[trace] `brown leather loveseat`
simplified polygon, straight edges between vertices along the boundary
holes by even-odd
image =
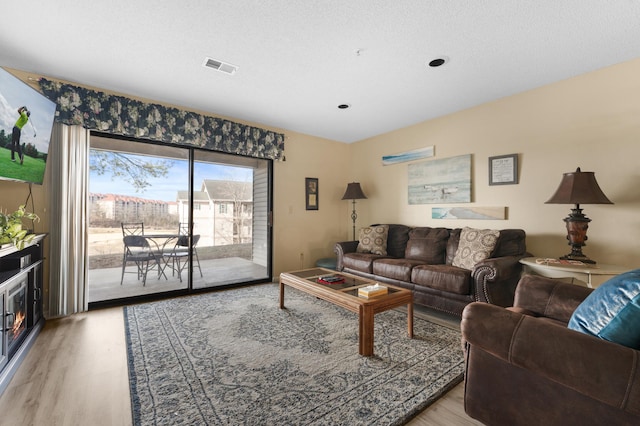
[[[521,265],[518,261],[526,255],[525,232],[519,229],[510,229],[500,230],[495,247],[489,257],[476,264],[470,269],[452,265],[460,241],[461,229],[421,227],[411,227],[399,224],[389,224],[385,254],[363,253],[357,251],[359,241],[337,242],[333,250],[337,255],[336,269],[375,280],[379,282],[394,285],[412,290],[414,295],[414,303],[426,306],[451,314],[461,316],[463,308],[468,304],[475,301],[481,301],[503,306],[512,306],[516,286],[521,274]]]
[[[507,309],[483,303],[472,303],[465,308],[461,323],[466,359],[464,404],[466,413],[488,425],[546,425],[640,425],[640,351],[567,328],[573,313],[593,289],[533,275],[525,275],[517,286],[514,307]]]

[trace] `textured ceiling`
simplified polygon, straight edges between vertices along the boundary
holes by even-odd
[[[324,0],[308,1],[278,0],[186,0],[182,1],[120,0],[96,0],[88,3],[75,0],[33,0],[26,2],[4,1],[0,7],[0,44],[0,65],[196,110],[345,142],[354,142],[443,115],[625,61],[640,57],[640,0],[473,0],[463,1],[441,0]],[[229,75],[201,66],[207,56],[239,66],[237,73]],[[427,62],[438,57],[447,57],[449,61],[439,68],[429,68]],[[350,104],[349,110],[337,109],[338,104]]]

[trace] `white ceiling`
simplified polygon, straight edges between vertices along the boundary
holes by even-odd
[[[196,110],[345,142],[353,142],[611,65],[640,57],[640,0],[298,0],[93,0],[31,0],[26,2],[3,0],[0,6],[0,65]],[[233,76],[201,66],[207,56],[240,67]],[[439,68],[429,68],[426,63],[441,56],[450,60]],[[352,107],[342,111],[336,106],[347,103]]]

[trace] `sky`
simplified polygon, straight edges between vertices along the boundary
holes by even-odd
[[[6,134],[11,135],[15,123],[19,116],[17,110],[22,106],[26,106],[31,113],[29,121],[23,129],[21,136],[21,142],[34,144],[39,152],[47,153],[53,125],[53,120],[56,108],[55,103],[49,100],[32,88],[0,67],[0,129],[4,129]],[[34,136],[34,126],[36,131]]]
[[[168,177],[148,179],[151,185],[142,192],[137,192],[133,186],[121,178],[113,178],[109,173],[101,176],[94,172],[90,172],[89,181],[89,193],[116,194],[126,195],[153,200],[171,201],[176,202],[178,190],[188,190],[188,160],[168,160],[172,165],[168,172]],[[194,167],[194,190],[200,190],[203,179],[228,180],[243,182],[250,182],[252,178],[252,169],[246,167],[230,166],[209,163],[195,162]],[[129,154],[130,156],[153,161],[158,157],[148,157]]]

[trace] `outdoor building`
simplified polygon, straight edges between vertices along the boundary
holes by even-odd
[[[101,194],[91,193],[89,197],[90,212],[91,218],[111,220],[122,222],[133,221],[141,217],[165,217],[169,215],[175,215],[177,211],[176,203],[157,200],[152,200],[125,195],[115,194]]]
[[[205,179],[201,186],[201,190],[193,192],[193,218],[194,228],[193,233],[201,236],[201,243],[205,245],[217,246],[221,245],[251,243],[253,211],[252,183],[223,180],[213,180]],[[188,191],[178,191],[177,203],[180,222],[188,222],[188,214],[189,208]]]

